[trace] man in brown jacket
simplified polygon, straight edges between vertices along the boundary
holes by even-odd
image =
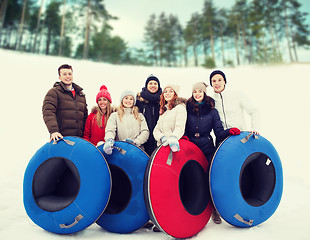
[[[59,66],[58,71],[60,82],[56,82],[53,87],[53,88],[49,90],[44,99],[42,110],[43,114],[43,118],[51,136],[50,141],[56,141],[65,136],[76,136],[83,137],[83,133],[85,124],[88,114],[86,99],[81,87],[74,83],[73,82],[73,73],[72,66],[66,64]]]

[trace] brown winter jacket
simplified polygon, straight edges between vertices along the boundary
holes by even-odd
[[[66,89],[62,82],[56,82],[53,87],[53,88],[49,90],[44,99],[42,110],[43,116],[44,121],[47,127],[50,134],[57,132],[61,133],[64,136],[76,136],[83,137],[83,133],[85,124],[88,114],[86,99],[81,87],[73,83],[72,85],[76,93],[74,99],[72,92]]]

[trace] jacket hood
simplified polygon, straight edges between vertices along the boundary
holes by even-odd
[[[96,114],[98,112],[99,108],[98,104],[97,106],[93,106],[91,110],[91,113]],[[116,107],[115,106],[111,106],[111,112],[112,110],[111,114],[112,113],[116,111]]]
[[[180,104],[182,104],[186,105],[187,101],[187,99],[182,97],[178,97],[176,100],[175,105],[176,103],[176,106]]]
[[[98,111],[99,107],[97,106],[93,106],[91,110],[91,114],[92,113],[96,114]]]
[[[145,102],[148,103],[148,101],[142,97],[140,91],[138,94],[137,92],[136,99],[137,100],[141,102]]]
[[[197,108],[194,102],[193,102],[189,100],[186,105],[187,111],[191,114],[195,112],[196,115],[198,113],[197,110],[199,110],[200,115],[201,114],[203,115],[207,114],[213,109],[212,104],[213,104],[214,107],[214,103],[214,99],[210,97],[209,97],[208,101],[203,102],[203,103],[198,105],[198,109],[196,110],[195,109]]]

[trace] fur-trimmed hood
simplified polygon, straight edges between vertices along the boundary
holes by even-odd
[[[179,97],[177,98],[175,104],[176,102],[176,106],[180,104],[182,104],[186,105],[187,101],[187,99],[182,97]]]
[[[138,94],[137,92],[136,99],[137,101],[144,102],[148,103],[148,100],[145,99],[141,96],[141,92],[139,92]]]
[[[96,114],[98,112],[99,108],[98,104],[97,106],[93,106],[91,110],[91,113]],[[111,106],[111,108],[112,112],[110,113],[112,113],[116,111],[116,107],[115,106]]]

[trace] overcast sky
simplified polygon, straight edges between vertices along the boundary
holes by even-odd
[[[164,11],[167,15],[172,14],[177,16],[184,27],[193,13],[202,11],[204,0],[105,0],[105,5],[109,13],[119,18],[119,20],[109,22],[114,28],[112,34],[120,36],[127,42],[129,47],[143,47],[143,35],[145,26],[151,14],[158,16]],[[235,0],[214,0],[213,2],[215,6],[229,8],[234,4]],[[310,13],[310,0],[298,0],[303,5],[301,10]],[[308,16],[308,21],[310,25],[310,16]]]

